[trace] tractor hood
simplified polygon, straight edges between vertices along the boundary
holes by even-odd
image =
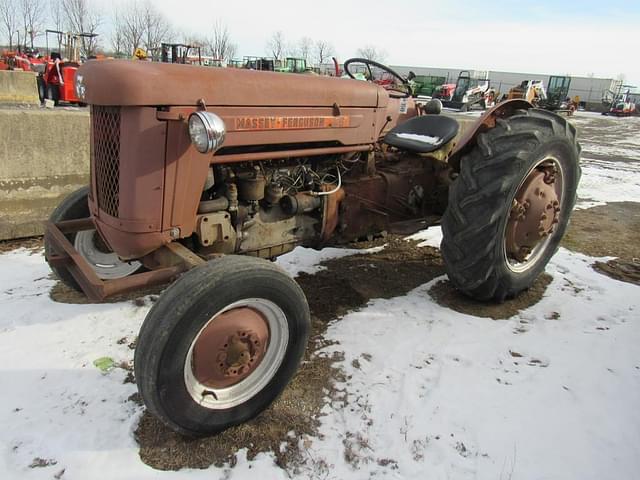
[[[388,103],[388,96],[383,88],[368,82],[307,74],[292,74],[256,71],[243,69],[208,67],[126,60],[90,60],[78,70],[78,79],[85,89],[84,102],[93,105],[116,106],[196,106],[201,98],[209,106],[249,106],[330,107],[336,104],[341,107],[365,107],[374,108]]]

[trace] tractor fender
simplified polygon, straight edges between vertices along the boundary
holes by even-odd
[[[525,100],[519,99],[512,99],[500,103],[485,112],[479,119],[461,138],[453,150],[449,158],[448,163],[455,171],[459,171],[460,164],[460,160],[463,154],[472,148],[476,143],[478,135],[483,132],[495,127],[497,119],[511,116],[518,110],[526,110],[534,108],[532,104]]]

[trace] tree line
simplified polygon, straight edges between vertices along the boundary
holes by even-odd
[[[10,50],[19,45],[34,48],[47,29],[67,32],[95,34],[108,27],[110,31],[106,37],[85,36],[77,38],[81,56],[87,57],[100,53],[109,53],[116,56],[130,57],[138,47],[150,53],[158,50],[163,42],[171,43],[177,41],[202,47],[203,54],[221,61],[228,61],[236,55],[238,47],[233,41],[226,25],[220,21],[213,22],[209,34],[193,35],[178,32],[167,17],[149,0],[126,0],[116,4],[112,11],[106,14],[98,9],[95,0],[0,0],[0,29]],[[327,64],[335,54],[334,45],[324,40],[314,40],[306,36],[294,42],[287,41],[281,31],[276,31],[267,41],[265,47],[267,54],[278,60],[288,56],[303,58],[310,64]],[[358,56],[384,62],[385,53],[373,46],[368,45],[358,50]]]

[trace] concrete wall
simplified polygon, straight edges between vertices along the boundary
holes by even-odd
[[[43,232],[42,223],[65,195],[88,183],[89,169],[89,111],[60,109],[52,110],[0,109],[0,240],[38,235]]]
[[[40,104],[36,78],[36,74],[32,72],[4,70],[0,72],[0,104],[9,105],[24,105],[37,106]]]

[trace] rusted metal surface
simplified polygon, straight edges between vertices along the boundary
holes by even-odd
[[[339,223],[339,207],[345,196],[345,192],[343,188],[340,188],[339,190],[332,194],[324,196],[323,212],[322,219],[322,224],[320,236],[321,241],[328,241],[333,235]],[[325,191],[326,191],[333,186],[325,186]]]
[[[268,105],[273,107],[286,106],[332,106],[335,102],[342,107],[377,107],[380,90],[387,96],[382,87],[368,82],[322,76],[288,74],[228,68],[216,68],[149,62],[138,62],[114,60],[103,62],[86,62],[77,72],[83,76],[86,89],[86,103],[95,105],[132,106],[197,106],[199,99],[205,99],[207,106],[235,106],[265,104],[259,99],[268,99]]]
[[[92,116],[110,117],[111,120],[92,121],[91,144],[91,175],[92,187],[89,199],[89,206],[97,229],[106,243],[124,259],[140,258],[170,241],[169,231],[172,225],[163,230],[163,192],[165,184],[165,150],[167,123],[158,121],[155,117],[156,110],[152,108],[119,108],[116,116],[108,108],[92,106]],[[118,201],[110,201],[115,195]]]
[[[514,198],[505,234],[505,245],[508,256],[523,263],[539,242],[551,235],[559,221],[562,186],[560,179],[556,182],[556,172],[554,166],[544,166],[535,170],[527,177]]]
[[[183,262],[167,267],[160,265],[157,270],[132,275],[121,279],[104,281],[99,278],[88,263],[75,249],[62,232],[71,233],[88,229],[90,219],[64,221],[56,225],[49,221],[45,222],[45,235],[52,248],[52,252],[48,260],[53,265],[67,269],[90,300],[97,302],[103,301],[107,297],[122,293],[168,282],[189,268],[190,266]]]
[[[475,125],[466,131],[466,132],[457,143],[449,158],[449,163],[454,169],[459,169],[459,163],[462,155],[474,145],[478,135],[483,132],[494,127],[497,119],[508,117],[518,110],[534,108],[528,101],[520,99],[513,99],[498,104],[485,112]]]
[[[217,253],[233,253],[236,245],[236,232],[232,225],[229,212],[223,211],[199,215],[197,223],[196,234],[200,243],[203,247],[212,248]]]
[[[238,383],[251,374],[258,366],[263,358],[269,343],[269,329],[268,324],[264,316],[256,310],[248,307],[240,307],[221,313],[211,320],[200,333],[195,342],[193,350],[192,369],[195,378],[203,385],[213,389],[219,389],[228,387]]]
[[[391,165],[379,165],[375,175],[349,178],[344,180],[343,185],[345,196],[340,203],[338,236],[346,238],[357,238],[381,231],[390,231],[393,224],[422,217],[429,213],[425,208],[425,195],[433,189],[435,178],[431,164],[420,157],[410,157]]]
[[[229,163],[275,159],[286,158],[294,158],[346,153],[362,151],[368,151],[372,149],[372,145],[352,145],[354,146],[336,147],[316,148],[289,150],[280,150],[268,152],[218,155],[212,158],[212,163]]]

